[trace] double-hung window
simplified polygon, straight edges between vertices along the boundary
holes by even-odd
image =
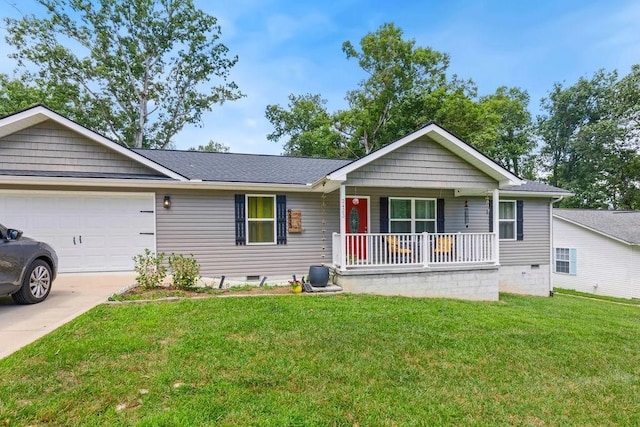
[[[389,198],[389,219],[390,225],[389,229],[391,233],[412,233],[435,232],[436,228],[436,199],[404,198]]]
[[[570,252],[569,248],[555,248],[555,271],[558,273],[570,273]]]
[[[562,273],[572,275],[577,275],[577,249],[573,248],[555,248],[554,257],[554,263],[553,265],[555,273]]]
[[[276,219],[275,215],[276,209],[276,200],[275,196],[269,195],[247,195],[246,199],[247,213],[246,217],[248,234],[247,235],[247,244],[271,244],[276,243]]]
[[[516,201],[499,201],[499,238],[503,240],[516,240]]]

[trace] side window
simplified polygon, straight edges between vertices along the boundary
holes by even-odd
[[[499,238],[502,240],[516,240],[516,201],[500,201],[499,206]]]
[[[554,262],[553,266],[556,273],[562,273],[572,275],[577,275],[577,250],[573,248],[555,248],[554,255]]]
[[[247,244],[276,244],[276,217],[275,196],[267,195],[247,195],[246,211],[247,229]]]

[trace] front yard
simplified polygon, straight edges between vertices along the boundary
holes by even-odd
[[[365,426],[444,425],[640,425],[640,308],[561,295],[549,299],[503,295],[498,303],[345,295],[326,296],[268,296],[220,298],[99,307],[0,362],[0,422],[10,426],[33,425],[214,425],[221,426],[272,425],[353,425]]]

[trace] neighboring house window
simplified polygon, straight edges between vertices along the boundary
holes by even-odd
[[[563,273],[572,275],[576,275],[577,269],[577,253],[576,249],[572,248],[555,248],[554,267],[554,272],[559,273]]]
[[[555,261],[555,269],[557,273],[570,273],[570,261],[569,248],[556,248]]]
[[[499,237],[503,240],[515,240],[516,236],[516,201],[499,201]]]
[[[436,199],[400,198],[389,198],[389,230],[393,233],[411,233],[436,232]]]
[[[269,195],[246,195],[247,205],[247,212],[246,216],[247,224],[247,244],[253,244],[276,243],[276,238],[275,196]]]

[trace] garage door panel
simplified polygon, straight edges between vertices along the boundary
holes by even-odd
[[[59,271],[64,272],[103,271],[117,271],[132,270],[134,265],[132,258],[147,248],[155,251],[155,195],[148,193],[104,193],[20,192],[0,191],[0,222],[7,226],[23,230],[25,235],[49,243],[59,255]]]

